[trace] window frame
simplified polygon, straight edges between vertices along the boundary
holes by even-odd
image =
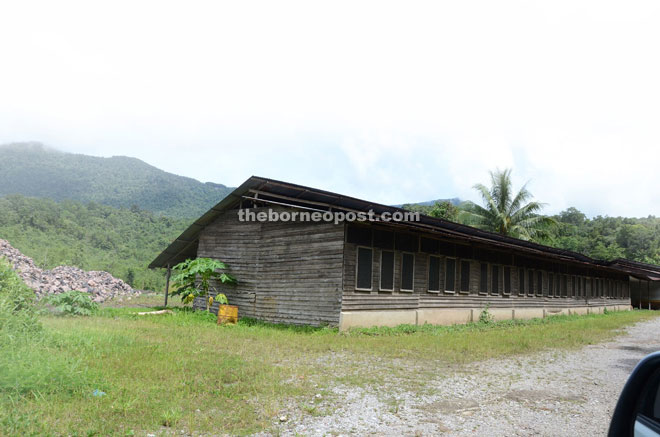
[[[518,296],[521,297],[525,297],[526,295],[525,285],[526,275],[526,271],[523,267],[519,267],[517,268],[518,278]]]
[[[428,255],[428,268],[426,277],[427,281],[427,293],[439,294],[441,291],[441,275],[440,277],[442,271],[441,266],[442,261],[443,261],[442,257],[434,255]],[[431,269],[431,258],[436,258],[438,261],[437,269],[438,279],[438,289],[431,289],[430,277]]]
[[[503,278],[502,276],[503,282],[502,295],[505,296],[510,296],[512,293],[512,278],[511,276],[512,270],[511,266],[507,265],[505,265],[502,270]],[[508,277],[509,288],[508,292],[506,286],[507,282],[507,278]],[[508,271],[508,276],[507,273],[507,269]]]
[[[490,290],[489,284],[490,274],[490,264],[486,262],[480,262],[479,267],[479,272],[480,276],[478,294],[483,295],[488,295]],[[485,266],[486,276],[484,280],[483,273],[483,267]],[[485,290],[481,289],[483,284],[485,280]]]
[[[469,294],[470,292],[471,279],[470,275],[471,267],[471,261],[466,259],[460,259],[458,265],[460,265],[459,272],[459,279],[458,292],[462,294]],[[464,264],[467,264],[468,268],[467,269],[467,289],[463,290],[463,286]]]
[[[538,297],[543,297],[543,284],[544,286],[543,270],[539,269],[535,270],[535,279],[536,283],[535,296]]]
[[[379,285],[378,291],[389,292],[394,292],[395,288],[395,267],[396,261],[395,259],[396,253],[394,250],[380,249],[379,276],[379,282],[378,287]],[[387,252],[392,253],[392,289],[387,289],[382,287],[383,267],[383,253]]]
[[[536,292],[534,288],[535,276],[535,269],[527,269],[527,283],[528,287],[527,292],[527,296],[531,297],[535,297],[536,296]]]
[[[490,293],[488,294],[495,296],[499,296],[501,291],[500,285],[501,271],[501,266],[498,264],[490,264]],[[497,285],[497,289],[495,291],[493,288],[494,283]],[[494,272],[497,272],[497,278],[494,277]]]
[[[407,251],[400,251],[400,267],[401,265],[400,272],[401,272],[400,276],[400,289],[399,287],[400,292],[409,293],[414,293],[415,277],[415,253]],[[412,288],[408,289],[403,289],[403,265],[404,255],[412,255]]]
[[[445,275],[443,287],[444,289],[444,293],[449,294],[455,294],[456,292],[455,287],[456,289],[456,277],[457,265],[458,265],[456,257],[445,257],[444,260],[444,273]],[[448,290],[447,287],[447,274],[449,270],[447,267],[447,261],[448,261],[453,259],[454,263],[454,281],[453,279],[454,286],[454,290]]]
[[[547,277],[548,275],[548,293],[547,297],[552,298],[554,298],[554,272],[548,272]]]
[[[356,253],[355,276],[355,291],[373,291],[374,286],[373,282],[373,248],[371,247],[360,245],[356,245]],[[371,251],[371,269],[370,282],[371,288],[358,288],[359,264],[359,257],[360,249],[366,249]]]

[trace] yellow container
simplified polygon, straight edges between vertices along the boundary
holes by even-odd
[[[238,317],[238,307],[231,305],[219,305],[218,312],[218,317],[217,322],[219,325],[226,324],[233,324],[237,323]]]

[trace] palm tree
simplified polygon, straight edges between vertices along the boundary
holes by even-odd
[[[549,237],[548,228],[557,224],[554,219],[538,214],[545,204],[533,201],[525,203],[534,196],[526,189],[526,183],[514,197],[511,180],[511,169],[500,170],[498,169],[494,172],[490,171],[491,181],[490,189],[482,184],[477,184],[473,187],[478,191],[482,198],[484,207],[469,201],[465,202],[459,217],[461,222],[481,229],[525,240],[541,240]]]

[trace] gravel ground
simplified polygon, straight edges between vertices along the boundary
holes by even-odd
[[[282,435],[398,435],[495,436],[544,436],[605,435],[614,406],[628,375],[639,360],[647,354],[660,349],[660,318],[627,328],[626,333],[611,342],[588,346],[574,351],[551,351],[520,357],[492,360],[451,368],[439,364],[432,372],[426,387],[409,389],[395,378],[387,386],[358,388],[346,385],[333,388],[333,394],[316,395],[316,411],[330,411],[328,415],[292,413],[274,428]]]

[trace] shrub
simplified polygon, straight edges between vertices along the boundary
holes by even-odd
[[[494,322],[494,318],[492,314],[490,313],[489,308],[490,306],[487,302],[484,308],[481,312],[479,318],[479,323],[485,324],[489,324]]]
[[[37,318],[34,306],[35,298],[35,294],[30,288],[26,286],[6,261],[0,259],[0,345],[15,341],[17,339],[41,330],[41,326]]]
[[[229,274],[224,272],[220,273],[215,270],[227,270],[227,265],[222,262],[208,258],[197,258],[195,259],[189,259],[172,267],[176,273],[172,279],[173,285],[176,289],[170,294],[175,295],[180,295],[184,304],[192,303],[196,297],[205,297],[207,301],[207,312],[213,303],[214,298],[209,296],[210,291],[215,291],[215,287],[211,284],[213,280],[218,281],[224,284],[234,284],[237,282],[235,278]],[[221,293],[217,293],[215,299],[221,304],[228,304],[227,299],[225,295]]]
[[[94,313],[98,308],[98,304],[90,298],[89,294],[79,291],[74,290],[51,296],[47,299],[48,303],[54,306],[61,314],[76,316],[88,316]]]

